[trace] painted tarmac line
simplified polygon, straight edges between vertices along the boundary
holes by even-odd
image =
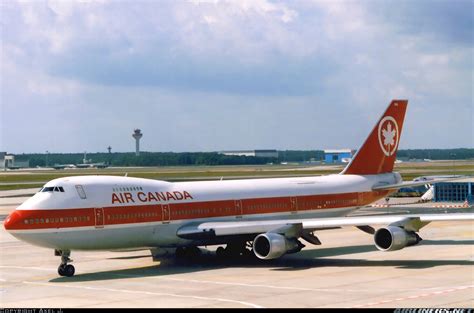
[[[202,280],[158,277],[145,277],[137,275],[111,274],[114,276],[129,278],[151,279],[167,281],[172,281],[188,283],[205,284],[209,284],[241,287],[260,288],[275,289],[288,290],[303,291],[330,292],[340,293],[341,292],[352,292],[354,293],[367,292],[367,289],[348,289],[332,288],[334,289],[326,288],[308,288],[298,287],[280,286],[257,284],[251,284],[235,282],[226,282]],[[52,272],[56,272],[56,269],[36,267],[6,266],[0,265],[0,268],[23,269],[46,271]],[[458,287],[431,287],[420,289],[421,288],[397,290],[406,292],[415,291],[422,291],[427,292],[442,288],[460,288]],[[436,295],[458,290],[456,289],[449,289],[447,290],[440,290],[429,293],[429,295]],[[400,298],[393,300],[387,300],[391,302],[404,300],[406,298]]]
[[[175,294],[167,293],[161,293],[145,291],[141,291],[122,289],[114,289],[97,287],[83,286],[84,285],[78,286],[66,285],[62,284],[60,285],[56,285],[45,283],[23,281],[22,283],[26,284],[42,286],[62,288],[66,288],[81,289],[98,291],[115,292],[134,294],[140,294],[158,296],[164,296],[184,298],[189,298],[193,299],[213,301],[224,302],[232,303],[254,308],[265,308],[259,305],[247,302],[235,300],[219,298],[214,298],[198,296],[186,295]]]
[[[280,289],[300,291],[332,291],[334,290],[326,289],[317,289],[307,288],[293,287],[279,286],[267,285],[255,284],[251,284],[232,282],[207,281],[199,280],[184,279],[172,278],[161,278],[163,279],[173,281],[183,282],[187,283],[210,284],[223,285],[234,286],[253,287],[257,288]],[[151,278],[153,277],[148,277]]]
[[[56,269],[45,268],[39,267],[28,267],[16,266],[0,265],[0,268],[4,268],[19,269],[37,270],[44,271],[55,272],[58,270]]]
[[[348,308],[360,308],[379,305],[384,304],[396,302],[416,299],[429,297],[432,296],[445,294],[468,289],[474,288],[474,285],[469,285],[467,286],[462,286],[433,292],[429,293],[425,293],[417,295],[413,295],[405,297],[400,297],[400,298],[384,300],[376,302],[374,302],[363,304],[355,305]]]
[[[255,284],[251,284],[235,282],[228,282],[212,281],[202,280],[186,279],[163,277],[146,277],[133,275],[119,274],[113,274],[111,275],[127,278],[153,279],[157,280],[170,281],[174,281],[187,283],[208,284],[231,286],[257,288],[278,289],[300,291],[310,291],[323,292],[334,293],[349,292],[358,293],[370,291],[372,289],[356,289],[326,288],[307,288],[299,287],[279,286],[271,285]],[[430,287],[421,289],[420,288],[400,289],[398,290],[405,292],[419,291],[421,290],[426,292],[447,287]],[[392,291],[394,289],[376,289],[380,291],[384,290],[388,291]]]
[[[188,283],[195,283],[210,284],[223,285],[245,287],[265,288],[272,289],[294,290],[297,291],[310,291],[335,293],[348,292],[358,293],[359,292],[367,292],[367,289],[356,289],[324,288],[309,288],[297,287],[279,286],[269,285],[255,284],[251,284],[231,282],[208,281],[200,280],[192,280],[172,278],[160,278],[167,280],[183,282]],[[406,291],[417,291],[420,289],[407,289]],[[153,278],[152,276],[147,278]],[[433,289],[432,287],[428,289]]]
[[[0,248],[4,248],[17,247],[32,247],[27,244],[23,244],[19,242],[3,242],[1,243],[0,244]]]

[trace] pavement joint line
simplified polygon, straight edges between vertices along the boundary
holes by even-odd
[[[34,270],[49,271],[53,271],[55,272],[56,270],[48,268],[36,267],[26,267],[16,266],[0,265],[0,268],[4,268],[21,269],[30,269]]]
[[[445,294],[457,291],[466,290],[472,288],[474,288],[474,285],[469,285],[465,286],[461,286],[444,290],[429,293],[425,293],[417,295],[413,295],[405,297],[399,297],[401,298],[382,300],[377,302],[373,302],[364,304],[360,304],[349,307],[347,308],[360,308],[372,306],[376,306],[382,304],[415,299],[424,298],[436,295]]]
[[[328,288],[304,288],[298,287],[278,286],[270,285],[254,284],[250,284],[230,282],[207,281],[199,280],[191,280],[172,278],[161,278],[161,279],[191,283],[217,284],[218,285],[242,286],[247,287],[266,288],[273,289],[283,289],[299,291],[307,291],[330,292],[337,292],[335,293],[344,292],[351,292],[355,293],[360,292],[365,292],[368,290],[362,289],[346,289],[332,288],[334,289]],[[420,289],[407,289],[403,291],[417,291]],[[147,277],[150,278],[155,278],[153,277]]]
[[[173,281],[177,281],[189,283],[215,284],[220,285],[240,286],[249,287],[263,288],[274,289],[282,289],[300,291],[307,291],[330,292],[334,292],[338,293],[343,292],[355,292],[353,293],[361,292],[365,292],[368,290],[362,289],[344,289],[336,288],[332,289],[326,288],[303,288],[299,287],[277,286],[269,285],[253,284],[249,284],[233,282],[206,281],[202,280],[189,280],[176,278],[156,277],[145,277],[133,275],[119,274],[113,274],[111,275],[122,277],[146,279],[152,279]],[[418,291],[421,289],[418,288],[414,289],[405,289],[401,291]],[[437,287],[423,289],[428,290],[439,288]],[[390,288],[386,290],[391,290]]]
[[[0,247],[3,248],[14,248],[25,247],[28,245],[10,245],[12,246],[8,245],[4,245],[6,246],[1,245]]]
[[[362,292],[368,291],[364,289],[342,289],[336,288],[332,289],[328,288],[303,288],[299,287],[277,286],[271,285],[253,284],[249,284],[234,282],[224,282],[214,281],[198,280],[160,277],[147,277],[134,275],[116,274],[111,275],[122,277],[146,279],[153,279],[173,281],[183,282],[190,283],[213,284],[220,285],[239,286],[274,289],[281,289],[301,291],[335,292],[355,292],[353,293]],[[49,271],[55,272],[57,270],[48,268],[30,267],[8,266],[1,266],[0,264],[0,268],[5,268],[28,269],[36,270]],[[458,287],[452,289],[446,290],[434,291],[428,294],[424,294],[419,297],[455,291],[463,287]],[[428,288],[422,289],[420,290],[427,291],[441,288],[443,287],[432,287]],[[421,291],[417,288],[415,289],[410,289],[398,290],[401,291]],[[400,299],[395,299],[395,301],[399,301],[406,298],[398,298]],[[473,286],[468,286],[465,288],[474,288],[474,284]],[[394,301],[393,299],[388,301]],[[5,282],[7,280],[2,280]]]
[[[259,305],[247,302],[235,300],[220,298],[215,298],[198,296],[188,295],[184,295],[168,293],[163,293],[144,291],[133,290],[121,289],[116,289],[96,287],[85,286],[81,285],[82,286],[62,285],[56,285],[45,283],[23,281],[22,283],[26,284],[44,286],[50,287],[69,288],[84,289],[89,290],[100,291],[117,292],[133,294],[141,294],[157,296],[167,296],[174,297],[189,298],[201,300],[210,300],[214,301],[234,303],[254,308],[265,308]]]

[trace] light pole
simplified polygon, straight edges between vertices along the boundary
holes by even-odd
[[[48,162],[49,152],[50,151],[46,150],[46,166],[47,168],[49,163]]]
[[[453,163],[453,175],[454,177],[455,169],[455,161],[456,153],[451,153],[451,155]]]

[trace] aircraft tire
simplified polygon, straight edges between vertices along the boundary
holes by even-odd
[[[66,267],[65,265],[64,273],[65,275],[63,276],[72,277],[74,275],[75,271],[75,269],[73,265],[67,265]]]
[[[178,259],[184,258],[186,253],[185,249],[182,247],[178,247],[176,250],[175,254]]]
[[[226,250],[222,247],[218,247],[216,250],[216,256],[219,258],[224,258],[226,255]]]
[[[65,273],[65,267],[64,265],[60,265],[58,268],[58,274],[61,276],[66,276]]]

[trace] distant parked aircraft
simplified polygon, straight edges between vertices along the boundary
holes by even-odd
[[[67,169],[65,168],[69,169],[76,168],[76,165],[72,164],[57,164],[53,165],[53,168],[56,169]]]
[[[82,164],[84,163],[76,164],[56,164],[52,167],[55,169],[66,169],[85,168],[107,168],[109,165],[103,162],[101,163],[90,163]]]

